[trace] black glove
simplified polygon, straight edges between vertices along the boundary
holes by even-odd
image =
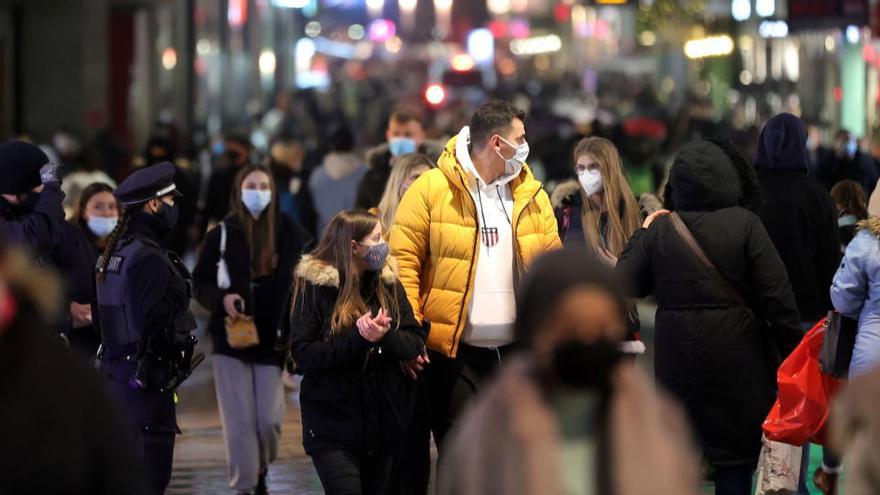
[[[58,163],[48,163],[40,168],[40,174],[41,180],[44,185],[53,183],[60,185],[61,181],[59,173],[59,170],[62,165]]]

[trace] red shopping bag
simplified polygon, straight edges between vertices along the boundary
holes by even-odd
[[[828,418],[831,401],[844,381],[821,372],[819,361],[819,355],[825,335],[825,318],[807,333],[801,342],[782,364],[777,372],[778,396],[763,425],[763,431],[768,439],[799,446],[808,442],[825,445],[825,434],[825,426]]]

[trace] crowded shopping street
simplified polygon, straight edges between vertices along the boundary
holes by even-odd
[[[487,495],[877,495],[880,484],[880,0],[0,0],[0,495]]]

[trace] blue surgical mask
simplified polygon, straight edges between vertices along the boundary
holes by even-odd
[[[93,216],[87,219],[87,225],[94,235],[100,238],[106,237],[114,230],[118,223],[118,217],[107,217]]]
[[[251,214],[256,215],[261,214],[271,202],[272,196],[271,190],[242,189],[242,202]]]
[[[392,155],[396,157],[397,156],[414,153],[417,151],[417,146],[414,139],[402,137],[397,137],[389,139],[389,148]]]
[[[851,158],[855,156],[857,149],[858,151],[858,143],[857,139],[853,138],[848,141],[847,146],[847,156]]]

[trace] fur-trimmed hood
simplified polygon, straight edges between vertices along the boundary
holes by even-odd
[[[328,263],[318,259],[311,255],[303,255],[296,268],[295,273],[296,277],[301,278],[315,285],[338,288],[340,284],[340,279],[338,270],[333,266]],[[381,272],[381,276],[384,283],[390,285],[396,283],[398,279],[397,272],[397,263],[396,259],[389,255]]]
[[[568,180],[557,185],[553,190],[551,197],[551,202],[554,208],[562,207],[564,200],[573,201],[575,197],[580,197],[579,193],[581,186],[577,180]]]
[[[872,216],[865,220],[860,221],[857,225],[860,230],[865,230],[867,231],[876,237],[880,239],[880,217]]]

